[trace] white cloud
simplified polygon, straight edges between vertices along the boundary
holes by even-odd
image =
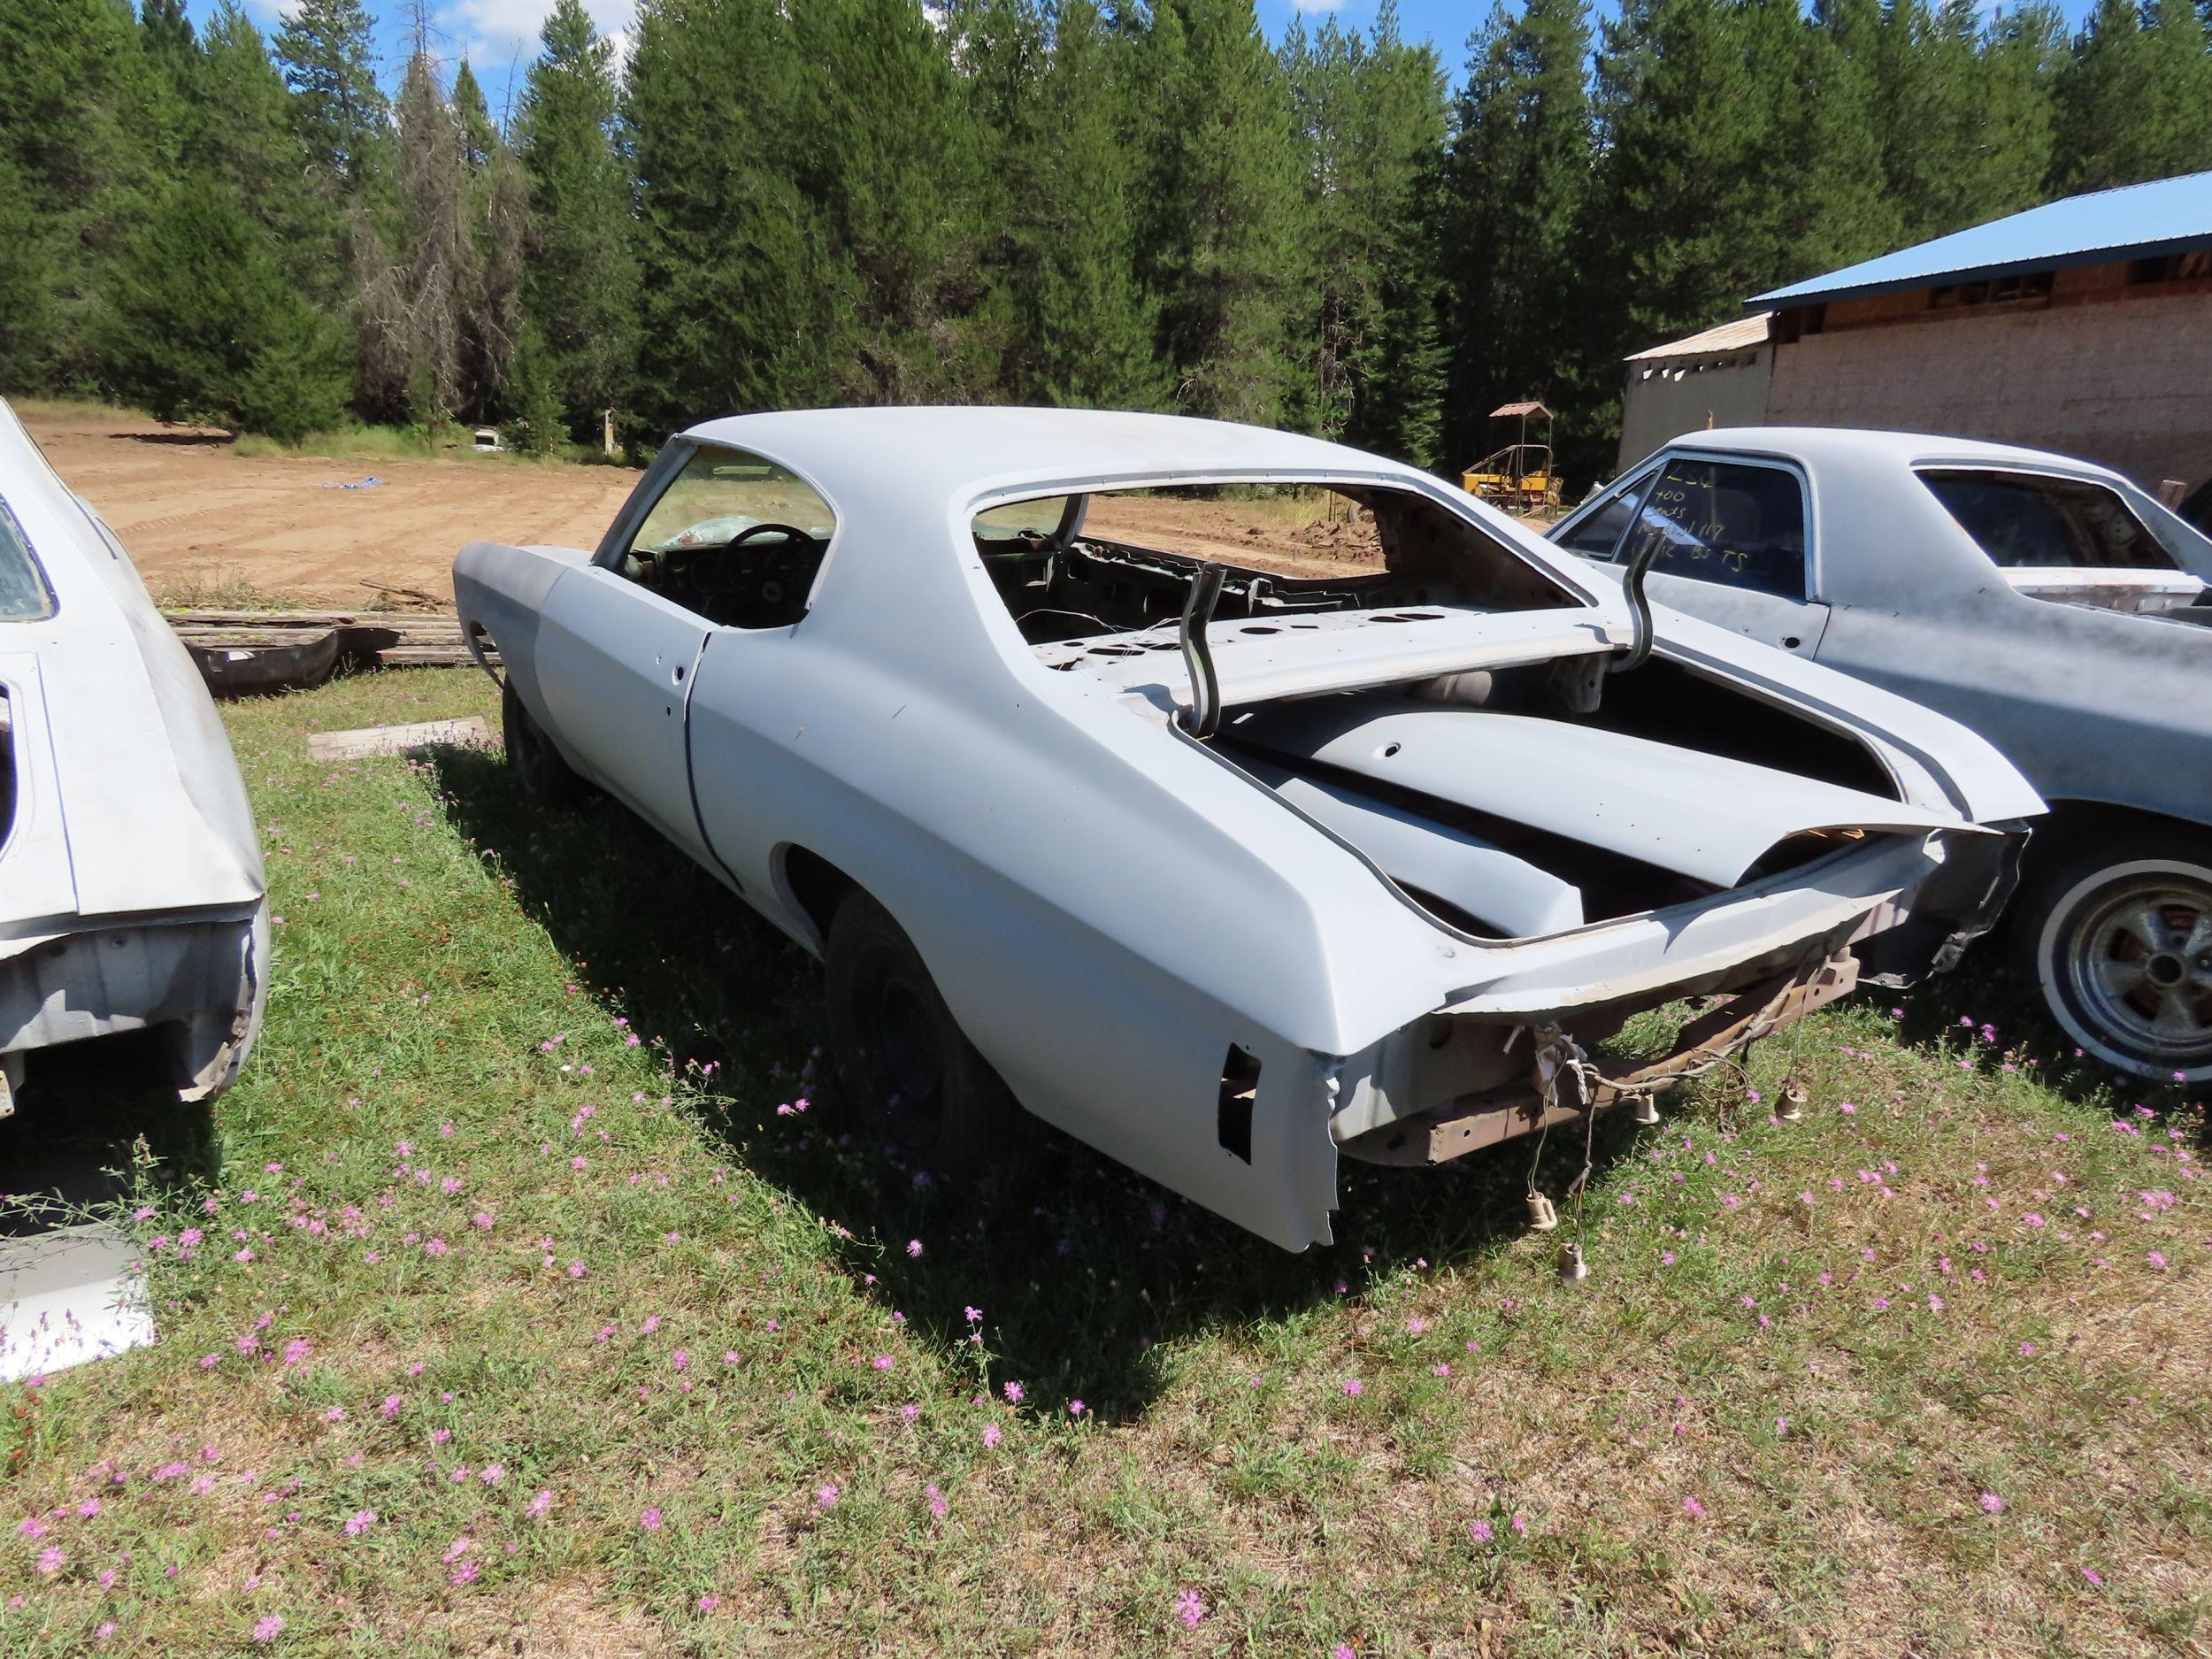
[[[1293,10],[1299,12],[1330,12],[1340,10],[1346,0],[1292,0]]]
[[[453,35],[463,49],[485,48],[487,57],[507,54],[518,45],[534,53],[543,23],[553,9],[553,0],[456,0],[436,12],[436,26]],[[585,8],[602,35],[617,36],[626,33],[634,20],[636,0],[586,0]]]

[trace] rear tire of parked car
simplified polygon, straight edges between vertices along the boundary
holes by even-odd
[[[856,1134],[874,1139],[903,1164],[957,1179],[1006,1178],[1026,1168],[1035,1127],[994,1070],[959,1029],[915,947],[886,910],[864,893],[854,892],[842,900],[829,927],[825,953],[826,1024],[837,1105]]]
[[[504,686],[502,703],[503,733],[507,758],[523,795],[554,806],[572,802],[582,793],[582,781],[534,719],[510,680]]]
[[[2153,830],[2124,832],[2069,849],[2032,878],[2016,913],[2014,939],[2020,966],[2034,979],[2053,1020],[2085,1052],[2136,1077],[2200,1089],[2212,1083],[2212,838]]]

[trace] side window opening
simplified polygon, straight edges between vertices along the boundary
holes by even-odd
[[[1577,553],[1601,560],[1613,560],[1651,477],[1647,475],[1624,486],[1617,486],[1612,495],[1559,538],[1559,544]]]
[[[2091,480],[2041,474],[1970,469],[1921,470],[1917,476],[1970,538],[2000,568],[2177,570],[2174,557],[2116,491]]]
[[[1335,611],[1394,611],[1405,607],[1515,611],[1571,607],[1584,603],[1532,561],[1468,520],[1412,492],[1370,487],[1267,484],[1117,491],[1003,504],[978,514],[972,526],[975,546],[1004,603],[1033,646],[1148,630],[1179,618],[1194,575],[1209,565],[1223,567],[1225,580],[1215,615],[1225,620],[1288,626],[1301,614]],[[1126,649],[1161,649],[1156,639]]]
[[[10,511],[0,503],[0,621],[41,620],[54,613],[53,593]]]
[[[816,576],[835,527],[834,514],[819,494],[787,469],[756,454],[718,446],[703,446],[686,464],[648,511],[619,562],[619,573],[721,627],[759,629],[792,626],[805,615]]]
[[[1676,457],[1655,477],[1617,554],[1624,564],[1648,551],[1651,571],[1800,600],[1806,597],[1806,511],[1803,487],[1794,473],[1780,467]]]

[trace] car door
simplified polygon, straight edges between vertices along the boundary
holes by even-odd
[[[1793,653],[1809,657],[1816,651],[1828,622],[1828,607],[1815,596],[1808,493],[1802,473],[1786,462],[1763,457],[1674,449],[1634,472],[1553,531],[1552,540],[1589,559],[1624,569],[1640,555],[1648,557],[1647,591],[1653,601]]]
[[[687,717],[690,685],[711,626],[705,618],[610,569],[588,565],[563,572],[543,603],[536,649],[537,678],[553,729],[580,769],[697,858],[708,856],[693,803],[687,760]]]

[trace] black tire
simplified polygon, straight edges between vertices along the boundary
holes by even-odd
[[[504,684],[502,704],[503,733],[507,758],[522,795],[552,806],[572,803],[582,794],[583,782],[538,725],[510,680]]]
[[[825,950],[826,1023],[836,1105],[855,1134],[876,1141],[903,1164],[956,1179],[1009,1178],[1027,1169],[1036,1128],[994,1070],[961,1032],[912,943],[880,904],[856,891],[842,900],[831,923]]]
[[[2032,876],[2014,916],[2015,963],[2035,983],[2051,1018],[2082,1050],[2130,1075],[2198,1090],[2212,1084],[2212,836],[2154,829],[2124,831],[2067,848]]]

